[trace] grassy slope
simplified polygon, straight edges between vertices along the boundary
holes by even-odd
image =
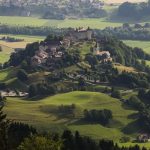
[[[42,129],[44,128],[46,129],[50,129],[54,127],[55,125],[63,127],[66,126],[73,130],[79,130],[82,134],[86,135],[90,135],[94,138],[108,138],[118,140],[118,137],[119,138],[124,135],[124,134],[121,130],[126,126],[130,125],[132,128],[132,123],[134,119],[128,117],[137,112],[128,109],[124,109],[124,108],[119,100],[115,99],[112,98],[106,95],[101,93],[89,92],[70,92],[72,93],[63,94],[59,94],[55,96],[46,98],[38,101],[30,101],[22,100],[15,98],[9,98],[7,99],[7,103],[5,108],[5,112],[7,113],[9,118],[19,121],[22,121],[26,123],[29,123],[38,127]],[[102,126],[98,124],[83,124],[82,122],[74,123],[75,119],[59,118],[56,113],[48,113],[46,109],[50,109],[55,106],[55,107],[61,105],[61,104],[65,105],[72,104],[76,104],[77,108],[81,111],[78,112],[80,116],[83,109],[102,109],[106,108],[112,110],[115,122],[111,123],[111,128],[107,128]],[[133,134],[135,133],[130,133]]]
[[[10,55],[14,50],[14,48],[25,48],[28,43],[30,43],[43,40],[45,38],[41,36],[33,36],[17,35],[12,35],[0,34],[0,38],[6,36],[12,37],[20,39],[24,39],[24,41],[22,42],[9,42],[1,41],[0,39],[0,46],[1,46],[3,51],[1,52],[0,53],[0,63],[3,63],[9,60]]]
[[[150,54],[150,42],[148,41],[140,41],[128,40],[124,40],[124,43],[132,47],[138,47],[143,49],[146,53]],[[146,61],[147,65],[149,65],[150,67],[150,61]]]
[[[137,47],[142,48],[145,52],[150,53],[150,42],[148,41],[140,41],[128,40],[124,40],[124,43],[132,47]]]
[[[15,77],[16,77],[16,73],[18,69],[13,67],[11,67],[6,69],[0,70],[0,82],[5,82]]]
[[[2,48],[2,52],[0,52],[0,63],[3,63],[9,60],[10,55],[14,50],[13,49],[8,47],[4,45],[1,45],[1,42],[0,45]]]

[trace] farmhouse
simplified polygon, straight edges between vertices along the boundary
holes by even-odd
[[[0,91],[0,95],[3,97],[24,97],[28,96],[28,93],[19,91],[17,92],[12,90],[10,91]]]
[[[150,135],[145,133],[146,134],[142,134],[137,137],[137,141],[140,142],[150,142]]]
[[[99,59],[104,62],[112,62],[112,60],[110,52],[108,51],[101,50],[100,45],[99,47],[99,43],[96,43],[95,47],[93,49],[93,54],[97,56],[98,56]]]
[[[45,51],[49,51],[56,50],[62,45],[61,41],[57,40],[51,40],[53,41],[48,41],[46,45],[47,46],[47,50]]]
[[[48,57],[48,53],[47,53],[43,50],[42,50],[41,46],[38,51],[35,52],[35,56],[32,57],[31,62],[33,66],[35,66],[46,62],[46,60]]]
[[[63,52],[60,48],[62,44],[61,41],[57,40],[53,40],[51,41],[50,41],[42,43],[41,44],[39,47],[39,50],[36,51],[34,56],[33,56],[31,60],[32,66],[44,65],[45,63],[45,65],[48,64],[48,66],[54,66],[52,65],[56,63],[54,62],[62,58],[63,54]]]

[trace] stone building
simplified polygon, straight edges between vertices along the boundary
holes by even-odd
[[[83,28],[80,28],[76,29],[72,31],[70,31],[70,35],[71,39],[76,41],[77,39],[77,41],[80,40],[91,40],[92,38],[93,31],[89,28],[85,29]]]

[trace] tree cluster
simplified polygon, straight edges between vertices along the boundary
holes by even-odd
[[[129,18],[133,20],[140,20],[149,16],[150,10],[150,4],[149,0],[147,4],[146,1],[144,4],[144,2],[139,4],[137,3],[132,3],[126,2],[121,5],[120,6],[118,10],[118,16],[126,18]]]
[[[84,110],[84,120],[92,123],[99,123],[103,125],[107,125],[112,118],[113,118],[112,113],[111,111],[106,109],[102,110],[98,110],[92,109],[94,110]]]

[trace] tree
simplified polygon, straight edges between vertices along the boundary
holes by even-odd
[[[8,150],[8,130],[10,122],[10,121],[6,119],[6,114],[4,114],[2,110],[3,108],[4,107],[0,107],[0,149],[3,150]]]
[[[49,139],[43,136],[32,136],[29,138],[27,138],[23,141],[25,142],[22,142],[18,149],[19,150],[60,150],[60,149],[62,145],[60,141],[55,141],[51,139]]]
[[[130,24],[128,23],[124,23],[123,26],[123,28],[129,28],[130,26]]]
[[[17,74],[18,79],[23,82],[27,81],[28,79],[28,75],[26,71],[22,69],[20,69]]]
[[[0,45],[0,52],[2,52],[2,47]]]
[[[111,94],[112,97],[115,98],[121,99],[122,96],[121,95],[120,91],[114,89]]]
[[[135,96],[134,96],[130,97],[130,98],[128,102],[129,105],[134,108],[140,111],[141,110],[143,110],[145,106],[143,102],[141,102],[139,98]]]
[[[30,85],[28,91],[30,99],[31,98],[37,95],[38,92],[37,87],[35,84],[31,84],[33,85]]]

